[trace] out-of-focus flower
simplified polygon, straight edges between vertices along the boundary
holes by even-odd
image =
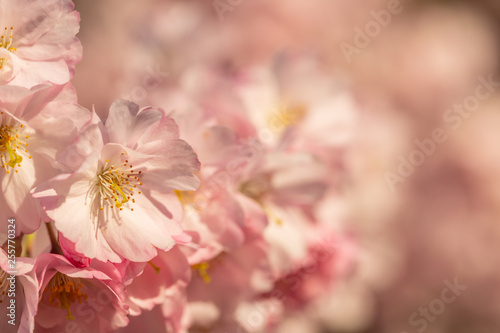
[[[187,289],[188,301],[187,312],[184,320],[191,325],[194,332],[210,329],[217,331],[235,331],[238,324],[235,316],[235,312],[239,304],[249,300],[259,294],[270,290],[272,286],[272,275],[266,255],[268,246],[261,236],[255,235],[246,235],[247,240],[243,246],[229,253],[224,253],[209,261],[193,265],[193,278]]]
[[[72,0],[39,0],[35,1],[25,0],[1,0],[0,20],[3,24],[0,39],[0,81],[5,84],[22,86],[28,88],[44,83],[51,83],[60,85],[69,82],[74,73],[75,64],[80,61],[82,55],[81,44],[75,36],[79,30],[79,15],[74,9]]]
[[[56,228],[69,240],[75,243],[75,250],[88,257],[119,262],[124,258],[138,262],[148,261],[157,255],[157,249],[168,250],[177,242],[189,241],[181,227],[182,211],[174,190],[187,191],[195,190],[199,182],[193,174],[200,168],[197,156],[186,142],[179,139],[179,134],[174,121],[166,116],[162,110],[150,108],[139,109],[137,105],[124,101],[117,101],[111,108],[105,127],[99,122],[95,123],[90,122],[72,149],[76,155],[83,156],[82,163],[76,171],[55,177],[36,190],[35,196],[40,199],[49,216],[55,221]]]
[[[199,175],[201,186],[195,192],[180,191],[176,192],[183,207],[184,212],[183,227],[188,235],[192,237],[191,246],[182,248],[190,263],[194,264],[212,259],[224,251],[231,251],[236,249],[244,243],[244,236],[245,218],[243,210],[237,198],[237,193],[232,186],[230,177],[225,168],[226,164],[232,160],[238,148],[237,134],[226,128],[218,125],[214,119],[197,108],[191,109],[180,108],[182,109],[172,114],[180,128],[181,137],[185,139],[192,144],[200,159],[202,165]]]
[[[325,219],[319,218],[315,212],[328,187],[336,198],[342,196],[338,183],[344,173],[342,161],[343,153],[351,143],[355,108],[352,97],[323,76],[313,63],[306,62],[293,71],[283,68],[280,75],[269,71],[262,77],[263,71],[248,71],[232,77],[210,69],[197,68],[188,72],[182,80],[182,89],[166,96],[156,96],[155,103],[176,106],[173,116],[179,124],[182,136],[192,142],[202,161],[201,186],[195,193],[178,193],[185,210],[184,226],[193,238],[193,247],[182,248],[206,284],[212,284],[211,267],[216,266],[218,258],[228,256],[246,246],[249,228],[265,238],[268,272],[276,281],[278,286],[286,279],[301,278],[303,270],[310,270],[309,263],[303,264],[322,243],[317,240],[327,234],[336,239],[344,239],[343,230],[337,226],[342,224],[344,216],[334,214]],[[352,266],[354,253],[347,254],[347,242],[342,242],[342,247],[325,262],[314,263],[315,271],[301,281],[301,292],[288,290],[287,303],[278,298],[276,308],[285,309],[304,307],[318,295],[318,291],[329,290],[335,281],[345,276],[340,266]],[[236,317],[244,324],[246,307],[251,306],[251,297],[244,297],[235,303],[232,314],[222,318],[221,307],[208,296],[204,302],[189,302],[186,318],[195,316],[196,327],[234,328]],[[311,81],[321,84],[318,92],[311,86],[291,87],[286,76],[305,76],[304,72],[316,79]],[[279,321],[283,314],[269,313],[269,323]],[[346,205],[344,200],[336,200],[337,205]],[[338,171],[338,175],[330,175],[331,168]],[[271,302],[271,298],[264,295],[263,302]],[[294,108],[279,108],[292,104]]]
[[[335,148],[344,146],[348,140],[351,125],[348,120],[343,126],[341,121],[336,121],[336,114],[352,113],[352,106],[347,103],[337,103],[338,107],[347,107],[338,111],[335,104],[315,108],[312,112],[325,119],[321,124],[330,124],[327,131],[321,136],[316,125],[302,124],[309,111],[306,106],[319,104],[316,100],[329,95],[332,83],[324,82],[321,94],[309,87],[301,96],[291,93],[296,99],[284,104],[280,99],[286,100],[275,73],[258,70],[244,72],[233,77],[208,69],[198,68],[187,73],[183,81],[186,92],[201,105],[201,112],[208,115],[210,120],[233,135],[236,149],[220,168],[225,172],[222,186],[244,195],[258,204],[272,223],[263,231],[271,247],[270,253],[277,277],[285,272],[306,255],[308,246],[307,239],[314,223],[313,209],[328,187],[335,184],[329,177],[329,167],[337,158]],[[306,131],[315,132],[315,139],[297,143]],[[280,108],[287,104],[294,105],[305,105],[304,109],[300,108]],[[337,126],[343,130],[342,134],[333,131]],[[336,136],[337,140],[330,140],[330,136]],[[328,157],[328,161],[323,161],[320,157]],[[311,149],[314,144],[319,149]],[[312,153],[318,151],[319,156]],[[213,178],[217,179],[215,172]]]
[[[163,315],[170,325],[176,329],[179,329],[185,303],[185,290],[191,278],[191,269],[185,256],[177,246],[168,251],[159,251],[158,256],[154,258],[147,263],[143,263],[143,270],[141,274],[134,278],[133,282],[126,286],[127,298],[126,302],[130,307],[130,315],[135,316],[139,315],[144,311],[150,311],[157,305],[168,305],[170,311],[164,308]]]
[[[76,104],[76,96],[72,86],[68,84],[64,86],[39,86],[30,90],[21,87],[7,86],[0,87],[0,175],[2,190],[0,197],[2,208],[0,215],[1,234],[7,231],[7,218],[16,217],[16,233],[31,233],[38,228],[42,220],[47,220],[37,201],[31,197],[30,192],[33,187],[56,175],[58,166],[57,159],[60,152],[75,139],[78,131],[90,118],[90,113]]]
[[[104,263],[94,260],[91,266],[84,268],[77,268],[62,256],[55,254],[40,254],[35,261],[34,268],[38,281],[39,292],[41,297],[36,318],[36,332],[51,332],[64,330],[70,320],[73,327],[86,331],[102,332],[124,326],[128,323],[127,314],[127,307],[124,303],[124,293],[121,276],[116,268],[110,263]]]

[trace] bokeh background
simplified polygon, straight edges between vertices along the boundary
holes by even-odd
[[[342,49],[343,42],[355,47],[356,28],[363,30],[374,18],[372,11],[386,10],[394,0],[347,1],[343,0],[258,0],[220,1],[237,4],[220,16],[213,1],[203,0],[74,0],[82,19],[79,37],[83,45],[83,60],[77,67],[74,80],[80,103],[104,117],[115,98],[127,97],[144,106],[156,102],[171,88],[184,84],[185,75],[194,68],[210,67],[230,74],[256,66],[273,66],[284,58],[309,59],[319,75],[291,75],[293,82],[314,84],[318,76],[335,81],[354,101],[347,106],[340,103],[328,110],[328,116],[347,115],[353,131],[342,157],[346,172],[341,180],[343,220],[338,222],[355,234],[359,252],[355,269],[348,278],[337,281],[333,292],[319,298],[286,321],[278,332],[392,333],[413,332],[442,333],[491,333],[500,331],[500,96],[497,86],[475,111],[462,116],[459,125],[454,126],[443,117],[449,109],[473,95],[481,77],[499,81],[500,2],[495,0],[455,1],[401,1],[401,10],[357,52],[348,57]],[[408,176],[391,187],[387,179],[388,172],[396,174],[402,160],[419,148],[415,142],[430,139],[435,128],[443,129],[447,138]],[[446,281],[456,280],[468,287],[423,329],[410,323],[410,316],[440,297]],[[151,70],[162,74],[161,84],[143,94],[137,87]]]

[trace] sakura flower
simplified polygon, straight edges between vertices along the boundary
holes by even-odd
[[[42,186],[38,187],[34,193],[63,236],[75,244],[74,251],[92,259],[96,258],[103,261],[121,262],[123,258],[138,262],[148,261],[157,255],[157,249],[168,250],[177,242],[190,241],[181,228],[182,208],[173,190],[188,191],[196,189],[199,180],[193,175],[200,167],[195,153],[185,141],[179,139],[179,133],[174,121],[165,115],[163,110],[151,108],[140,108],[135,104],[121,100],[112,105],[106,125],[92,119],[75,144],[69,149],[74,155],[83,158],[79,168],[73,172],[63,174],[52,179]]]
[[[194,192],[178,192],[179,199],[182,202],[185,213],[183,223],[183,227],[186,233],[191,236],[191,246],[182,247],[182,251],[186,254],[190,263],[210,260],[214,258],[225,251],[231,251],[236,249],[243,245],[245,239],[244,230],[244,212],[238,202],[230,191],[221,189],[215,193],[211,193],[210,197],[206,196],[204,184],[202,178],[202,185],[198,191]]]
[[[74,140],[78,131],[90,118],[90,113],[76,104],[76,97],[72,85],[68,84],[63,86],[38,86],[30,90],[21,87],[7,86],[0,86],[0,176],[2,191],[0,195],[0,201],[2,208],[0,212],[0,233],[4,233],[7,229],[6,225],[8,218],[16,218],[16,233],[31,233],[38,228],[42,220],[47,221],[47,217],[41,209],[39,203],[30,196],[30,189],[56,175],[59,165],[56,159],[63,148]]]
[[[83,331],[92,331],[96,332],[107,331],[125,326],[128,322],[126,315],[127,311],[124,301],[124,293],[119,272],[112,264],[93,261],[91,266],[84,268],[77,268],[61,255],[44,253],[38,256],[35,261],[34,270],[37,276],[39,292],[41,297],[36,318],[36,332],[44,332],[65,331],[69,326],[73,329],[79,328]]]
[[[277,297],[282,300],[283,304],[288,308],[296,310],[300,309],[310,301],[318,297],[323,293],[331,288],[338,279],[346,276],[350,272],[354,262],[355,244],[351,238],[346,236],[340,236],[332,232],[324,231],[323,239],[317,240],[307,248],[307,255],[294,267],[283,276],[276,281],[274,289],[266,296]]]
[[[236,134],[226,128],[219,126],[213,126],[213,122],[196,109],[192,112],[177,113],[173,115],[180,125],[181,135],[192,143],[194,148],[199,154],[202,165],[199,175],[201,186],[194,192],[176,191],[184,210],[183,228],[192,238],[191,247],[183,247],[182,251],[186,254],[190,262],[209,261],[224,251],[229,251],[239,248],[244,242],[244,211],[235,197],[235,193],[229,183],[228,175],[224,168],[226,163],[232,159],[237,149]]]
[[[251,68],[231,76],[208,69],[192,70],[184,76],[186,88],[202,107],[201,113],[212,115],[216,124],[236,134],[240,149],[222,167],[230,177],[226,185],[257,203],[268,217],[270,222],[263,232],[270,246],[269,255],[277,278],[287,272],[299,263],[307,254],[310,238],[315,238],[317,219],[314,215],[314,210],[329,187],[338,187],[335,181],[343,175],[343,149],[348,144],[351,132],[353,107],[348,96],[338,92],[338,85],[318,70],[315,62],[309,59],[303,59],[292,65],[279,64],[278,74],[269,68]],[[301,75],[309,77],[314,84],[307,84],[293,78]]]
[[[43,83],[64,84],[68,82],[73,75],[75,64],[81,60],[81,45],[75,36],[79,30],[79,14],[73,10],[74,6],[71,0],[39,0],[35,1],[23,0],[1,0],[0,20],[2,33],[0,37],[0,81],[5,84],[22,86],[28,88]]]
[[[243,242],[234,248],[226,248],[217,255],[207,260],[202,260],[204,251],[199,250],[189,257],[192,270],[192,279],[187,290],[187,297],[188,303],[183,318],[183,327],[188,327],[195,332],[211,329],[217,331],[235,331],[237,324],[236,311],[241,304],[254,299],[257,295],[270,291],[273,284],[272,268],[268,258],[269,247],[262,235],[262,230],[267,224],[267,217],[258,206],[251,200],[242,196],[235,195],[235,202],[238,202],[243,215],[241,230],[243,234]],[[184,252],[190,253],[189,247],[181,247]],[[197,242],[203,245],[204,238]],[[207,234],[201,233],[202,238]],[[225,290],[224,294],[218,291]]]
[[[260,115],[264,120],[272,116],[273,104],[278,105],[277,90],[261,82],[249,84],[247,76],[235,77],[225,76],[209,69],[195,69],[185,74],[183,80],[184,92],[169,95],[167,105],[173,100],[177,103],[174,116],[180,127],[182,136],[188,139],[199,153],[203,165],[200,173],[201,187],[194,193],[179,193],[186,212],[184,226],[198,246],[195,252],[186,248],[190,260],[209,260],[222,252],[238,248],[244,242],[243,231],[245,225],[242,207],[250,205],[249,200],[258,205],[271,223],[266,227],[267,221],[260,224],[254,220],[253,225],[262,232],[271,246],[270,256],[277,276],[284,273],[307,254],[307,237],[314,221],[313,209],[330,184],[328,166],[310,152],[290,148],[290,144],[283,144],[284,140],[278,138],[302,119],[298,116],[282,115],[281,132],[276,133],[276,140],[268,140],[260,135],[266,129],[267,121],[260,121]],[[248,95],[257,96],[251,104]],[[240,89],[235,91],[234,86]]]
[[[163,305],[163,315],[168,325],[177,329],[180,325],[181,317],[183,313],[185,301],[185,290],[191,278],[191,269],[185,256],[177,246],[166,252],[160,250],[158,256],[147,263],[143,263],[143,269],[140,275],[135,278],[131,284],[127,285],[126,289],[127,293],[127,303],[130,307],[130,315],[135,316],[142,314],[143,310],[150,311],[157,305]]]
[[[266,257],[267,245],[261,236],[248,234],[246,243],[238,249],[230,253],[224,253],[210,261],[201,263],[193,266],[193,277],[188,289],[188,305],[185,320],[190,323],[193,332],[204,331],[211,329],[215,331],[228,331],[235,332],[236,321],[235,312],[239,304],[254,298],[257,294],[269,291],[272,287],[271,271]]]
[[[201,183],[199,188],[195,191],[176,191],[184,211],[183,227],[186,233],[192,238],[190,244],[181,248],[191,264],[195,264],[213,259],[223,252],[230,252],[237,249],[245,243],[245,229],[253,225],[262,232],[268,220],[250,221],[245,215],[244,203],[240,202],[242,197],[233,181],[233,169],[238,169],[240,164],[247,164],[246,158],[247,148],[241,141],[241,133],[237,133],[219,123],[219,119],[213,112],[209,112],[200,107],[190,95],[181,89],[172,89],[154,100],[161,105],[168,105],[175,109],[172,115],[179,127],[181,137],[189,142],[197,153],[201,163],[201,168],[198,174]]]
[[[326,167],[312,156],[305,153],[291,153],[284,151],[270,151],[261,147],[257,144],[253,155],[239,172],[234,174],[234,181],[236,189],[240,192],[238,198],[240,203],[257,210],[266,215],[269,222],[262,232],[270,247],[268,254],[272,264],[274,273],[277,277],[284,273],[307,254],[308,238],[314,231],[315,218],[312,213],[314,207],[322,196],[328,185]]]
[[[160,251],[158,256],[146,263],[142,263],[142,272],[133,281],[130,285],[127,285],[127,302],[130,306],[132,315],[138,315],[141,311],[141,309],[150,310],[156,305],[161,304],[168,298],[168,294],[175,289],[182,290],[186,286],[190,279],[191,273],[189,265],[185,257],[177,246],[166,252]]]
[[[7,259],[11,259],[3,249],[0,249],[0,314],[3,318],[0,322],[0,328],[2,332],[17,332],[22,333],[29,332],[33,332],[34,326],[34,317],[36,313],[38,300],[37,283],[33,270],[33,259],[29,258],[16,258],[14,267],[11,266],[12,262]],[[10,316],[11,312],[10,308],[14,308],[14,315]]]

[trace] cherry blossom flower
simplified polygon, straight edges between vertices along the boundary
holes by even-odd
[[[248,301],[260,293],[269,291],[272,287],[273,282],[270,267],[266,257],[267,245],[261,236],[248,234],[246,243],[238,249],[230,253],[224,253],[210,261],[201,263],[193,266],[193,277],[187,291],[188,299],[187,313],[185,320],[189,322],[193,329],[214,329],[218,331],[234,331],[236,323],[235,312],[240,302]],[[223,294],[219,290],[224,290]]]
[[[57,176],[35,190],[34,196],[39,198],[48,215],[55,221],[56,228],[69,240],[75,243],[75,250],[82,255],[104,261],[120,262],[123,258],[138,262],[148,261],[157,255],[157,249],[168,250],[177,242],[190,241],[181,228],[182,210],[174,190],[187,191],[195,190],[199,182],[193,174],[200,168],[196,154],[186,142],[180,139],[176,123],[160,109],[146,108],[141,109],[135,104],[121,100],[113,104],[105,125],[92,119],[71,150],[74,155],[83,158],[76,171]]]
[[[259,228],[271,246],[269,254],[277,277],[289,270],[307,254],[308,237],[315,233],[313,210],[330,184],[328,164],[309,151],[308,147],[294,145],[287,132],[301,124],[305,111],[295,110],[274,110],[280,105],[278,93],[279,89],[273,86],[272,73],[268,73],[267,81],[260,77],[256,79],[247,73],[235,77],[225,76],[211,69],[199,68],[187,72],[183,79],[183,90],[167,97],[167,104],[174,100],[178,111],[173,115],[181,128],[181,134],[198,150],[202,162],[201,177],[202,183],[196,193],[181,193],[180,197],[185,209],[185,227],[199,246],[194,250],[187,249],[191,261],[195,257],[209,259],[225,250],[234,250],[244,242],[242,230],[244,226],[242,208],[250,199],[268,219]],[[273,133],[272,138],[265,135],[269,130]]]
[[[8,218],[16,217],[16,233],[30,233],[37,229],[41,221],[47,219],[37,200],[33,199],[30,194],[30,190],[35,186],[57,174],[57,169],[61,166],[57,161],[58,154],[63,148],[74,140],[78,131],[90,118],[90,113],[76,104],[76,96],[72,86],[68,84],[63,86],[39,86],[31,90],[22,87],[6,86],[0,86],[0,175],[2,190],[0,197],[2,208],[0,215],[1,234],[8,229],[6,225]]]
[[[36,331],[45,332],[64,331],[66,327],[70,326],[74,329],[79,328],[83,331],[106,331],[125,326],[128,322],[127,315],[127,307],[124,303],[125,296],[119,271],[110,263],[103,263],[96,260],[87,268],[77,268],[61,255],[44,253],[38,256],[35,261],[34,268],[37,277],[39,292],[41,297],[36,318]]]
[[[195,191],[177,191],[176,193],[183,206],[184,213],[183,228],[192,237],[191,246],[182,248],[190,263],[195,263],[212,259],[224,251],[231,251],[243,245],[245,218],[243,209],[236,198],[237,194],[229,184],[228,174],[224,172],[226,163],[232,160],[238,148],[236,139],[237,135],[228,129],[221,126],[213,125],[217,123],[198,109],[192,109],[174,113],[173,116],[180,127],[181,136],[190,142],[198,153],[202,166],[199,173],[201,183],[199,188]]]
[[[30,88],[41,83],[66,84],[73,76],[75,64],[80,61],[82,52],[80,43],[75,36],[79,30],[79,14],[73,10],[74,6],[71,0],[40,0],[36,1],[22,0],[1,0],[0,21],[2,23],[0,41],[0,80],[3,84],[16,85]]]
[[[166,322],[177,331],[181,324],[180,322],[184,311],[186,288],[191,278],[191,269],[185,256],[177,245],[168,252],[159,251],[159,255],[147,263],[142,264],[143,268],[142,272],[126,287],[127,297],[126,303],[130,306],[130,314],[133,316],[139,316],[144,311],[150,311],[157,305],[162,305],[162,312]]]
[[[118,0],[92,5],[96,20],[86,22],[81,38],[86,38],[86,57],[77,79],[81,107],[71,81],[83,53],[79,39],[80,19],[72,0],[0,0],[0,91],[0,246],[0,305],[8,301],[11,252],[5,253],[7,235],[15,238],[17,327],[1,322],[0,331],[39,332],[125,332],[149,331],[170,333],[319,331],[324,329],[311,313],[334,293],[339,281],[349,274],[357,254],[355,232],[346,232],[343,223],[351,217],[345,192],[357,107],[353,92],[329,68],[330,57],[320,53],[322,46],[306,54],[300,49],[311,42],[334,38],[323,21],[331,5],[305,5],[296,0],[288,7],[259,1],[248,6],[249,12],[230,4],[224,7],[235,15],[222,26],[220,1],[171,4],[156,0],[121,5],[118,15],[102,15],[101,10],[115,10]],[[265,22],[257,31],[242,23],[252,21],[259,10]],[[6,234],[9,218],[15,218],[16,234]],[[306,16],[298,22],[294,16],[301,11]],[[230,29],[234,28],[247,37],[242,39]],[[84,1],[77,6],[90,14]],[[272,25],[267,36],[259,32]],[[276,45],[284,51],[275,55]],[[293,44],[297,52],[285,49]],[[7,316],[2,305],[0,315]]]

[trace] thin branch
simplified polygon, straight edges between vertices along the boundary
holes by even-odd
[[[52,220],[51,222],[46,223],[46,225],[52,246],[50,254],[51,253],[63,255],[63,253],[59,245],[58,239],[57,238],[55,230]]]

